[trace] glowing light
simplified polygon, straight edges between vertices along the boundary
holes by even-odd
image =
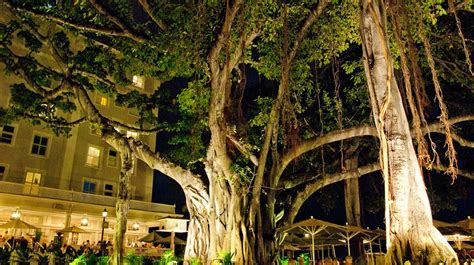
[[[11,219],[13,220],[17,220],[21,218],[21,213],[18,208],[16,210],[11,213]]]
[[[81,220],[81,226],[88,226],[88,222],[89,223],[87,215],[84,215]]]
[[[136,223],[133,223],[132,228],[133,231],[138,231],[140,227],[139,223],[138,222],[134,222]]]

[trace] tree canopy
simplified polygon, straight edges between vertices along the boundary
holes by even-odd
[[[274,0],[228,1],[77,0],[71,1],[2,1],[2,19],[0,27],[0,58],[5,73],[19,76],[24,82],[12,85],[9,108],[0,110],[1,123],[8,123],[16,119],[26,119],[34,124],[49,127],[57,134],[68,136],[71,127],[86,121],[101,132],[102,138],[124,154],[134,156],[177,181],[184,191],[191,217],[192,235],[202,239],[192,243],[188,238],[187,256],[208,255],[210,260],[220,250],[232,250],[240,259],[268,261],[265,250],[277,243],[273,239],[277,226],[292,222],[304,202],[319,189],[333,183],[378,171],[376,131],[371,122],[371,113],[361,55],[359,27],[360,6],[352,1],[288,1],[284,4]],[[443,162],[454,175],[456,165],[453,140],[464,146],[472,147],[472,143],[451,129],[452,125],[473,120],[472,108],[455,109],[457,104],[439,94],[442,90],[459,88],[470,95],[474,82],[469,52],[472,48],[472,32],[466,30],[473,1],[408,1],[404,8],[395,1],[388,5],[391,11],[389,32],[396,73],[404,83],[407,108],[413,121],[413,135],[418,144],[420,157],[438,158],[444,143],[433,144],[429,132],[445,134],[449,160]],[[108,96],[118,105],[138,111],[135,124],[126,124],[102,113],[93,105],[92,92]],[[155,152],[138,140],[126,137],[120,129],[146,134],[158,132],[167,140],[167,147]],[[156,81],[151,94],[132,86],[133,76],[142,76]],[[346,171],[343,163],[350,155],[359,157],[361,167]],[[80,112],[79,120],[71,120],[67,114]],[[132,164],[125,163],[124,182]],[[233,240],[219,238],[224,232]]]

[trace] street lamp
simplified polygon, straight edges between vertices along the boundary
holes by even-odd
[[[104,254],[105,246],[103,238],[104,238],[104,233],[105,223],[107,215],[108,214],[106,209],[104,207],[104,209],[102,213],[103,220],[102,223],[101,241],[101,252],[103,256]]]
[[[21,217],[21,213],[18,208],[16,210],[11,213],[11,220],[19,220]]]

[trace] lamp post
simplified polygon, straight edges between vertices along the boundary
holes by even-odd
[[[103,220],[102,223],[101,241],[101,252],[103,256],[104,254],[105,246],[104,242],[103,238],[104,240],[104,233],[105,223],[107,215],[108,214],[106,209],[104,209],[102,213]]]

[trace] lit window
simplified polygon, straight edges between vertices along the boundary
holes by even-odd
[[[137,132],[127,131],[126,136],[129,137],[136,139],[138,139],[139,134]]]
[[[100,163],[101,150],[99,148],[91,146],[89,146],[87,155],[86,164],[89,166],[99,167]]]
[[[0,142],[1,143],[8,144],[12,144],[13,142],[15,131],[15,127],[7,125],[5,125],[1,127]]]
[[[109,149],[107,161],[107,166],[113,167],[117,167],[118,161],[118,152],[116,151],[117,150]]]
[[[48,143],[49,141],[48,137],[46,137],[38,135],[34,135],[33,140],[33,146],[32,144],[31,154],[43,156],[46,156],[47,152]]]
[[[4,165],[0,165],[0,181],[4,180],[4,179],[6,175],[6,166]]]
[[[113,196],[114,192],[114,185],[112,184],[104,184],[104,195],[107,196]]]
[[[42,174],[38,172],[28,171],[27,171],[25,179],[24,192],[24,193],[31,194],[38,194],[39,188],[39,187],[41,180]]]
[[[95,182],[87,180],[84,180],[83,185],[83,193],[88,193],[95,194],[96,192],[96,186],[97,186]]]
[[[143,76],[133,75],[132,80],[132,84],[136,87],[140,88],[144,88],[144,82],[145,84],[144,80],[145,81]]]
[[[97,94],[96,97],[95,102],[100,105],[105,107],[108,106],[108,98],[104,96]]]

